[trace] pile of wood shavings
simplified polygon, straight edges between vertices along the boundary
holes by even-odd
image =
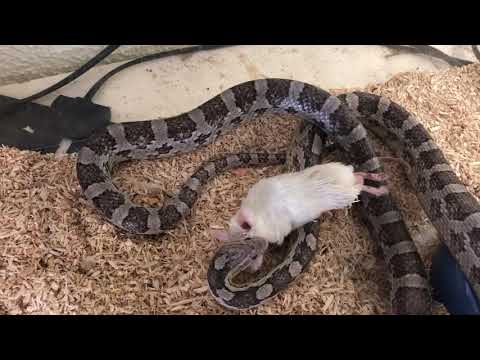
[[[0,280],[0,314],[228,314],[233,313],[218,305],[207,292],[206,273],[210,260],[220,244],[211,238],[208,232],[211,226],[225,226],[230,216],[235,212],[250,186],[263,177],[280,173],[281,167],[253,169],[223,175],[211,182],[197,203],[193,214],[173,231],[155,241],[122,233],[106,222],[81,197],[75,175],[75,155],[56,160],[53,156],[6,148],[0,148]],[[347,209],[326,214],[322,223],[318,251],[308,270],[295,284],[275,298],[258,308],[243,312],[247,314],[383,314],[389,310],[389,294],[386,270],[379,252],[361,222]],[[382,85],[367,87],[366,91],[387,96],[418,116],[441,147],[457,173],[473,193],[479,198],[480,189],[480,65],[475,64],[435,74],[412,73],[399,75]],[[223,137],[217,142],[194,153],[163,160],[135,162],[121,167],[116,176],[116,181],[123,190],[136,194],[135,202],[153,205],[161,203],[163,192],[174,192],[201,162],[215,155],[254,148],[275,151],[285,148],[297,123],[293,118],[266,117],[254,124],[248,124]],[[399,203],[427,266],[437,239],[425,236],[430,225],[419,205],[400,165],[386,161],[385,170],[392,175],[392,192]],[[380,143],[374,141],[380,154],[388,154]],[[437,306],[436,313],[445,313],[444,308]]]

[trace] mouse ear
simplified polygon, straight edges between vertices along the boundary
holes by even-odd
[[[240,209],[237,218],[238,223],[243,230],[250,231],[253,226],[253,217],[251,213],[251,212],[246,209]]]
[[[231,238],[229,234],[226,230],[222,230],[212,229],[210,231],[211,236],[215,239],[224,242],[229,241]]]

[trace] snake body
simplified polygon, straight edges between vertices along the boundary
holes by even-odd
[[[262,79],[243,83],[230,88],[189,112],[167,119],[114,124],[92,135],[80,152],[77,163],[77,175],[83,193],[110,223],[134,234],[158,234],[174,228],[179,221],[188,215],[204,184],[222,171],[239,166],[285,162],[284,155],[240,154],[207,162],[191,176],[176,195],[166,200],[161,209],[135,205],[112,182],[111,174],[114,166],[123,161],[166,157],[188,152],[213,142],[221,135],[266,112],[297,114],[319,134],[323,134],[333,141],[358,172],[381,172],[382,168],[368,139],[366,128],[381,136],[412,168],[409,178],[417,192],[420,203],[465,273],[478,295],[480,291],[480,205],[460,181],[424,127],[406,110],[388,99],[371,94],[356,92],[336,97],[317,87],[298,81],[282,79]],[[431,298],[426,271],[397,206],[389,193],[378,197],[361,192],[359,206],[371,236],[381,245],[390,274],[392,312],[399,314],[424,314],[430,312]],[[312,236],[316,230],[310,224],[290,234],[294,237],[293,250],[277,268],[287,269],[289,274],[267,274],[264,278],[245,288],[225,288],[232,273],[245,265],[258,243],[252,240],[246,249],[244,243],[237,246],[237,254],[231,248],[227,257],[221,251],[215,255],[208,276],[211,293],[226,306],[240,308],[256,306],[285,288],[304,270],[314,253]]]

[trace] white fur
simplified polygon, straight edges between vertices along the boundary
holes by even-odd
[[[230,221],[229,233],[234,236],[242,233],[266,239],[268,243],[281,245],[284,239],[291,231],[304,225],[318,218],[323,212],[350,206],[357,198],[362,190],[363,181],[359,182],[355,175],[352,167],[336,162],[313,166],[299,172],[282,174],[278,176],[263,179],[257,183],[250,189],[239,210]],[[250,224],[251,229],[247,231],[241,228],[241,223],[245,221]]]

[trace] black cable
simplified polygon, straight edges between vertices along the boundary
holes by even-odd
[[[33,101],[42,97],[66,85],[82,75],[86,72],[104,59],[117,49],[121,45],[109,45],[94,57],[75,71],[60,81],[37,93],[25,98],[17,100],[9,104],[0,110],[0,115],[10,112],[16,109],[19,105],[27,103]]]
[[[123,64],[112,70],[105,75],[93,85],[87,93],[84,98],[91,101],[100,88],[101,88],[106,81],[119,72],[131,66],[144,62],[171,56],[190,53],[201,51],[205,51],[235,45],[200,45],[196,46],[177,49],[172,50],[148,55],[133,60]]]
[[[473,52],[476,58],[480,61],[480,50],[478,49],[478,45],[471,45],[472,49]]]
[[[91,101],[98,91],[104,84],[106,81],[119,72],[131,66],[144,62],[162,58],[170,56],[190,53],[198,51],[215,49],[234,45],[199,45],[196,46],[184,48],[148,55],[128,62],[112,70],[95,83],[86,94],[84,98]],[[384,45],[385,47],[409,53],[427,55],[441,59],[453,66],[461,66],[471,64],[473,63],[470,61],[461,59],[450,56],[435,48],[429,45],[410,45],[406,46],[400,45]],[[477,48],[473,48],[474,54],[476,50],[480,61],[480,53]]]
[[[448,63],[453,66],[462,66],[472,64],[473,62],[466,60],[461,59],[450,56],[439,50],[429,45],[412,45],[410,46],[415,47],[424,52],[425,54],[442,59]]]
[[[461,59],[450,56],[435,48],[429,45],[382,45],[385,47],[399,51],[416,54],[420,54],[427,55],[433,57],[438,58],[446,62],[452,66],[462,66],[472,64],[471,61]]]

